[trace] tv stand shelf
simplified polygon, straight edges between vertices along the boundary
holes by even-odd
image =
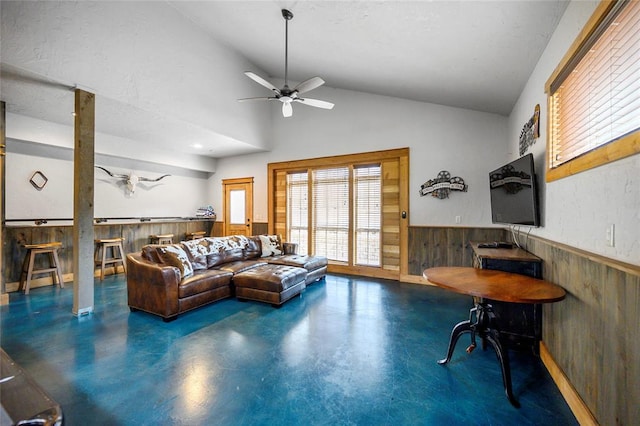
[[[539,353],[539,343],[541,339],[542,317],[541,304],[528,304],[508,303],[496,301],[491,301],[494,310],[501,319],[501,336],[507,345],[512,348],[531,348],[536,355]],[[478,246],[486,242],[470,242],[473,252],[473,266],[480,269],[489,269],[521,274],[540,279],[542,278],[542,259],[516,246],[510,249],[500,248],[482,248]]]

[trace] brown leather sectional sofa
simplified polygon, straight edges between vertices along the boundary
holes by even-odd
[[[327,269],[327,258],[319,256],[304,256],[290,253],[292,245],[283,244],[278,236],[226,237],[210,237],[168,245],[145,245],[140,252],[127,254],[127,280],[128,304],[132,312],[139,310],[161,316],[166,322],[175,319],[179,314],[218,300],[234,296],[241,300],[248,299],[265,302],[278,306],[301,292],[309,284],[325,277]]]

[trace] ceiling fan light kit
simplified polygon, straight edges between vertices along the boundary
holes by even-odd
[[[292,103],[297,102],[310,106],[325,109],[331,109],[335,106],[333,103],[321,100],[308,98],[303,98],[298,96],[323,85],[325,82],[321,77],[313,77],[302,82],[291,90],[288,85],[288,21],[293,18],[293,13],[286,9],[281,9],[282,15],[285,20],[285,81],[284,86],[280,89],[268,81],[254,73],[249,71],[245,72],[245,75],[264,87],[272,91],[275,96],[267,97],[245,98],[238,101],[264,100],[279,100],[282,104],[282,111],[283,117],[291,117],[293,113]]]

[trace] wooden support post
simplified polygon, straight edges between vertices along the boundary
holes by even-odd
[[[0,247],[4,248],[5,232],[5,227],[4,223],[5,217],[5,169],[6,139],[6,105],[4,101],[0,101],[0,187],[1,191],[0,200],[0,224],[1,228],[0,233]],[[9,300],[4,279],[0,278],[0,305],[7,304]],[[2,250],[0,250],[0,271],[4,271],[3,262]]]
[[[73,252],[74,286],[73,314],[79,316],[92,313],[94,306],[94,230],[93,226],[94,208],[95,116],[95,95],[77,88],[75,94],[74,156],[74,203]]]

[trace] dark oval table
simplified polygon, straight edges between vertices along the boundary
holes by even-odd
[[[471,345],[466,349],[469,354],[476,346],[476,333],[485,342],[489,342],[495,351],[501,367],[504,387],[508,400],[516,407],[520,406],[518,402],[513,395],[510,372],[508,353],[503,347],[500,340],[500,329],[499,318],[485,299],[516,303],[550,303],[560,301],[565,298],[566,292],[562,287],[546,281],[522,275],[495,270],[481,269],[469,267],[437,267],[424,270],[423,276],[431,283],[439,287],[458,293],[473,296],[475,305],[470,311],[469,319],[458,323],[452,330],[446,358],[437,362],[442,365],[449,362],[461,333],[471,333]]]

